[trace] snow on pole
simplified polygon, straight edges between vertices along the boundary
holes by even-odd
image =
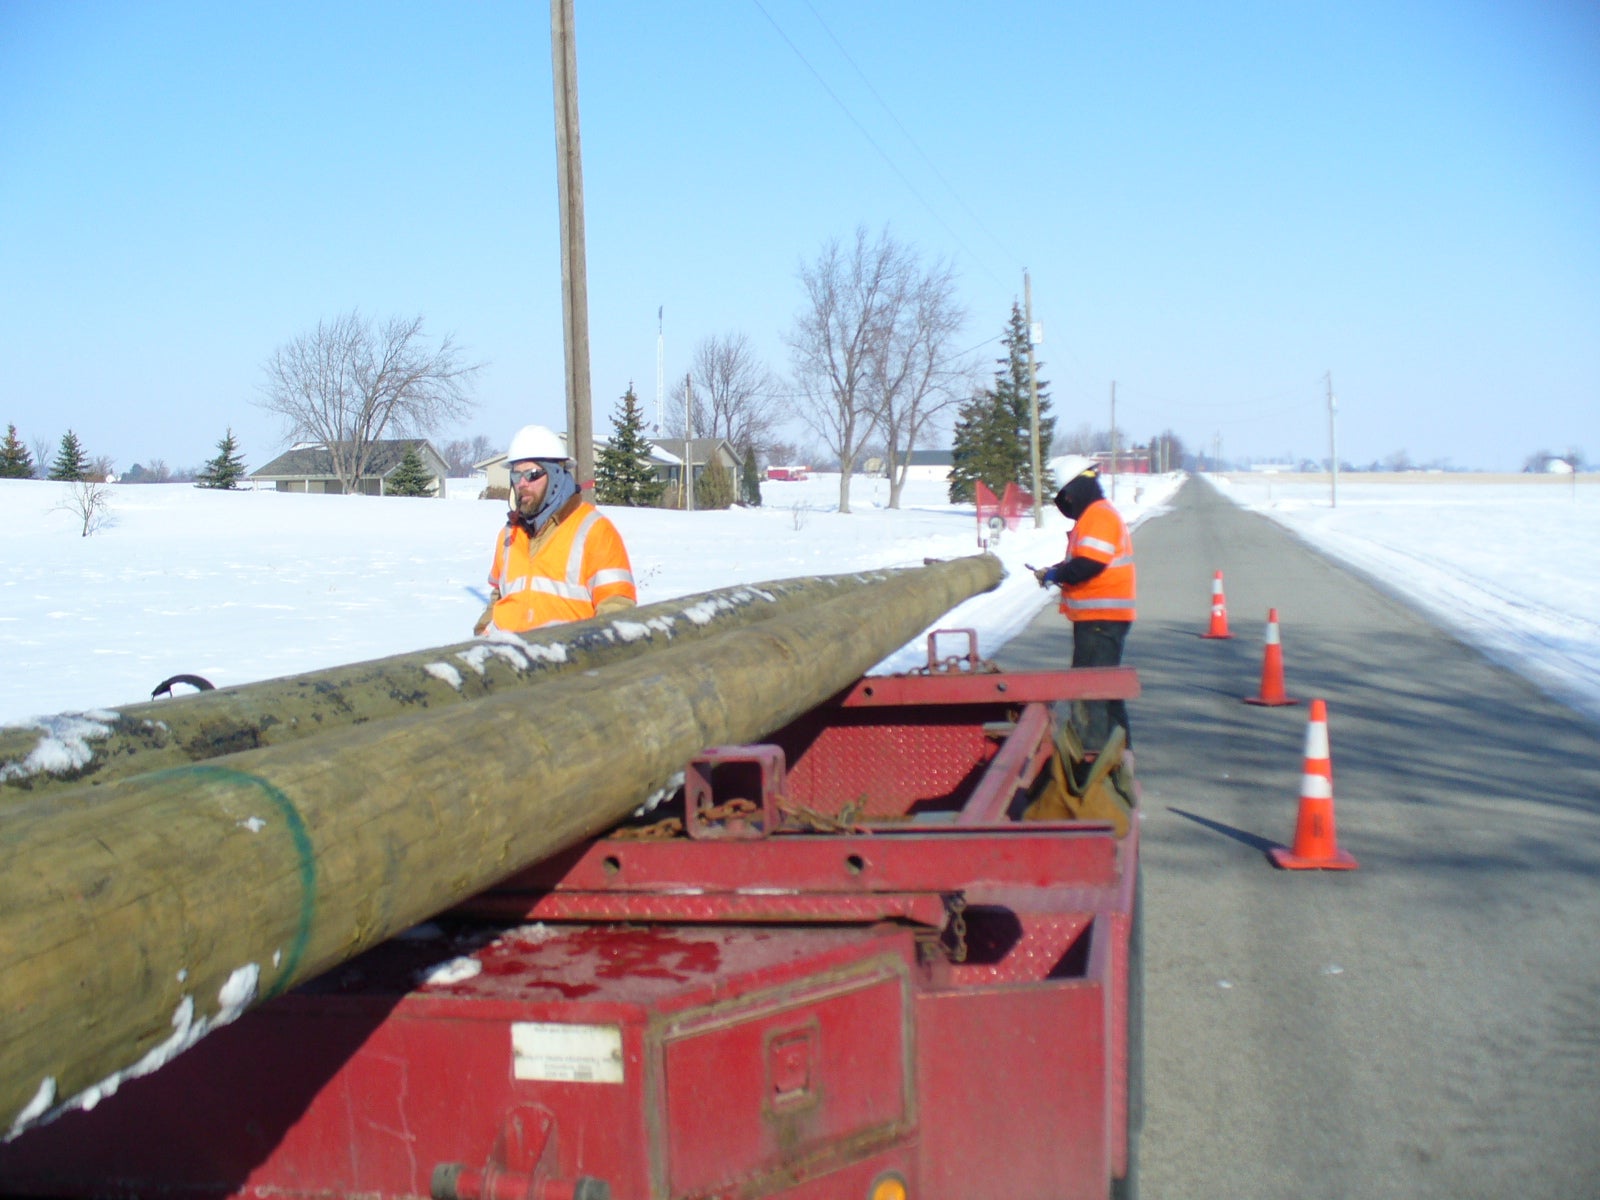
[[[0,807],[84,782],[101,784],[138,774],[322,734],[347,725],[456,704],[705,637],[861,589],[898,574],[892,569],[806,577],[729,587],[523,635],[508,634],[254,683],[117,708],[43,717],[31,723],[0,728]]]
[[[993,556],[975,556],[895,573],[867,588],[705,639],[452,706],[348,726],[314,737],[103,784],[66,789],[5,811],[0,857],[0,1136],[13,1135],[59,1110],[92,1105],[128,1078],[153,1070],[222,1023],[521,870],[602,832],[629,814],[707,746],[753,742],[822,703],[961,601],[998,585],[1003,571]]]

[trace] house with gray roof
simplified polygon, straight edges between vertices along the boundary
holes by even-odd
[[[272,483],[277,491],[318,494],[342,494],[346,491],[333,470],[332,456],[326,445],[309,443],[295,446],[250,474],[248,478],[259,483]],[[399,466],[408,451],[414,446],[418,449],[426,470],[434,479],[429,492],[437,498],[444,498],[448,465],[426,439],[388,439],[372,443],[370,456],[356,489],[359,494],[380,496],[386,494],[385,482]]]
[[[737,480],[743,468],[743,458],[728,439],[714,438],[695,438],[686,446],[684,439],[658,438],[649,441],[650,451],[649,462],[657,480],[670,490],[681,489],[685,456],[692,451],[695,477],[698,481],[714,458]],[[509,489],[509,466],[506,454],[502,452],[474,465],[474,470],[484,473],[489,488]],[[596,451],[609,442],[607,437],[595,437],[594,444]],[[566,436],[563,432],[560,436],[566,444]]]

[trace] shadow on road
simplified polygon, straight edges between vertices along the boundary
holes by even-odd
[[[1167,811],[1256,849],[1264,853],[1283,844],[1281,843],[1187,811],[1169,806]]]

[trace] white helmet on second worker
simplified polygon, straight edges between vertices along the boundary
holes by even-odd
[[[1067,455],[1050,461],[1049,465],[1058,482],[1064,485],[1085,472],[1099,466],[1098,462],[1094,458],[1082,455]]]
[[[507,454],[507,462],[512,463],[527,460],[567,461],[569,456],[563,439],[548,427],[535,424],[522,426],[512,437]]]

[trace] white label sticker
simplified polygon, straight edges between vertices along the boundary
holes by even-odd
[[[514,1074],[515,1079],[565,1082],[623,1083],[624,1079],[621,1030],[619,1026],[524,1022],[511,1026]]]

